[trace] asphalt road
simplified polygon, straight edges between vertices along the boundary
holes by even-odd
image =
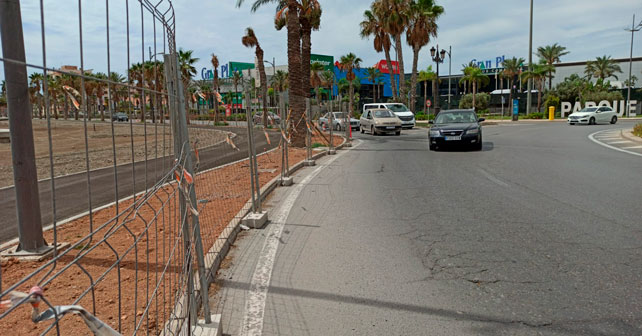
[[[173,157],[155,159],[151,158],[146,162],[138,162],[134,164],[135,180],[131,164],[120,165],[117,169],[118,185],[118,198],[122,198],[144,190],[146,186],[151,187],[159,180],[173,161]],[[89,210],[87,173],[79,173],[55,179],[56,197],[56,217],[58,222],[65,219]],[[218,128],[238,135],[232,140],[240,150],[234,150],[226,142],[200,151],[200,171],[242,159],[247,158],[247,129],[241,128]],[[91,199],[93,208],[114,202],[116,198],[114,176],[114,168],[110,167],[91,171],[89,175],[91,182]],[[18,236],[17,217],[15,206],[15,192],[13,188],[0,189],[0,243],[10,240]],[[43,226],[50,225],[53,221],[51,182],[47,179],[39,182],[40,203]],[[268,145],[265,136],[262,132],[254,132],[257,152],[262,152],[278,146],[280,134],[276,132],[270,132],[271,145]]]
[[[361,144],[338,157],[307,184],[293,204],[280,235],[263,312],[261,317],[263,335],[642,335],[642,158],[604,147],[589,140],[588,135],[599,130],[632,127],[631,122],[614,125],[571,127],[561,123],[533,123],[485,126],[483,152],[461,150],[429,152],[426,130],[405,131],[400,137],[356,135]],[[220,290],[211,306],[223,314],[223,334],[237,335],[247,313],[248,288],[263,259],[267,239],[274,235],[274,222],[262,230],[248,231],[236,242],[227,266],[218,275]],[[272,212],[279,212],[290,189],[278,188],[271,200]],[[315,169],[307,167],[294,183]]]

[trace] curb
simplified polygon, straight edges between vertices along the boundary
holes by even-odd
[[[639,137],[632,134],[632,129],[630,130],[621,129],[621,136],[627,139],[628,140],[636,142],[642,142],[642,137]]]

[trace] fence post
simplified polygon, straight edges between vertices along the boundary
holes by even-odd
[[[258,208],[255,197],[254,161],[253,149],[253,117],[251,113],[249,103],[250,99],[248,98],[249,94],[249,90],[245,90],[245,100],[246,120],[248,135],[248,152],[251,186],[251,194],[252,208],[252,212],[256,213]]]
[[[185,107],[182,81],[180,80],[181,76],[178,67],[178,59],[177,54],[164,55],[165,67],[167,72],[168,90],[170,93],[170,100],[173,93],[176,97],[172,105],[174,107],[171,120],[174,139],[174,144],[175,158],[181,160],[181,154],[185,151],[185,158],[184,167],[190,175],[195,176],[193,167],[192,150],[190,146]],[[206,273],[204,259],[204,255],[198,215],[191,214],[193,235],[199,275],[201,300],[205,321],[205,323],[211,323],[211,318],[208,293],[209,277]],[[190,256],[190,242],[191,238],[190,227],[187,225],[183,225],[183,232],[185,243],[185,255]],[[198,205],[194,184],[189,190],[189,200],[193,208],[197,209]],[[187,218],[187,199],[180,193],[181,213],[181,218]],[[189,295],[193,295],[193,272],[190,271],[188,275],[188,289]],[[191,300],[191,313],[193,316],[192,323],[197,322],[197,316],[195,311],[196,301],[194,296]],[[189,257],[186,262],[191,262]]]
[[[32,113],[29,98],[26,65],[24,65],[25,59],[25,54],[20,5],[19,0],[2,0],[0,4],[0,33],[2,42],[3,58],[20,62],[20,64],[9,61],[4,61],[4,70],[6,82],[11,149],[19,236],[19,250],[31,253],[42,253],[51,248],[45,245],[42,226],[37,173],[36,166],[31,115]]]

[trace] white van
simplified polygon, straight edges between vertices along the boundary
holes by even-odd
[[[368,104],[364,104],[363,109],[364,114],[366,110],[375,109],[387,109],[393,112],[400,119],[402,123],[402,127],[410,129],[416,125],[415,120],[414,113],[409,110],[404,104],[400,103],[370,103]]]

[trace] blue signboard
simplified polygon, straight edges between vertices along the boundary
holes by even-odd
[[[519,103],[518,99],[513,99],[513,115],[518,115],[519,111]]]

